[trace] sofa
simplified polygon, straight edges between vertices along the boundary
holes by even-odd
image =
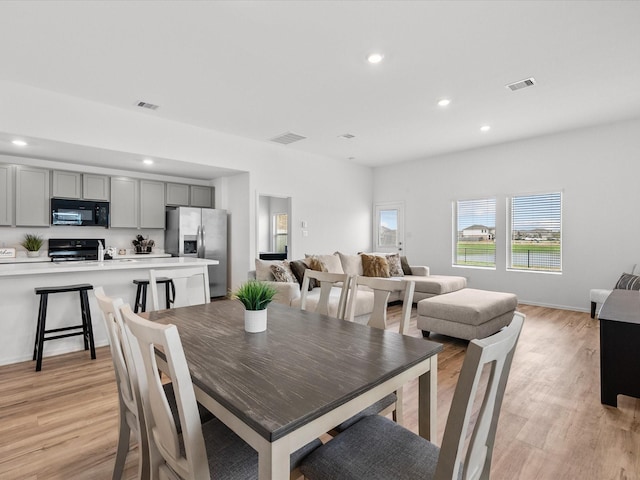
[[[358,275],[388,277],[396,277],[415,281],[413,304],[423,299],[460,290],[466,287],[466,277],[430,275],[429,266],[410,266],[406,258],[395,254],[371,253],[347,254],[340,252],[327,255],[307,255],[304,259],[288,261],[272,261],[255,259],[256,270],[249,272],[249,277],[268,282],[278,291],[274,301],[290,306],[300,307],[300,289],[305,268],[338,273],[345,273],[351,276]],[[373,308],[373,292],[371,295],[359,294],[357,298],[355,317],[357,323],[366,323]],[[313,309],[319,297],[320,288],[312,284],[307,299],[308,309]],[[339,288],[334,288],[335,292],[332,291],[329,307],[329,313],[335,315],[340,294]],[[389,302],[401,300],[400,294],[396,293],[389,298]]]

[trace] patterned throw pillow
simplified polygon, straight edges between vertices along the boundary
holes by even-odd
[[[316,271],[325,272],[327,271],[321,260],[318,256],[312,255],[305,257],[305,262],[309,268]]]
[[[275,282],[280,282],[295,283],[296,280],[292,272],[288,262],[284,262],[282,265],[278,264],[274,264],[270,266],[271,271],[275,278]]]
[[[389,265],[389,273],[391,277],[403,277],[404,274],[399,254],[387,254],[386,258]]]
[[[390,278],[389,270],[389,266],[388,262],[386,258],[382,256],[365,254],[361,254],[363,266],[363,272],[364,276],[373,277]]]
[[[640,290],[640,276],[638,276],[626,273],[623,273],[616,284],[614,289],[635,290]]]

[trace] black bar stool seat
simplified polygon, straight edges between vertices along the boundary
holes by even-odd
[[[132,281],[137,287],[134,310],[134,313],[142,312],[146,312],[147,294],[147,288],[149,284],[149,279],[137,279]],[[166,308],[169,309],[175,298],[175,286],[173,283],[172,279],[164,277],[157,277],[156,283],[165,285],[165,294]]]
[[[94,341],[91,317],[87,291],[93,289],[92,284],[78,284],[72,285],[34,288],[36,295],[40,295],[40,300],[35,343],[34,348],[33,360],[36,360],[36,371],[40,371],[42,367],[42,363],[44,342],[51,340],[59,339],[79,335],[83,336],[85,350],[90,350],[92,359],[96,358]],[[83,324],[72,326],[46,330],[46,317],[49,294],[65,293],[68,292],[79,292],[81,315]]]

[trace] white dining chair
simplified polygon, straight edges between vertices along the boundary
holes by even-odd
[[[133,355],[124,332],[124,326],[119,309],[123,304],[122,299],[108,297],[102,287],[95,287],[94,292],[106,326],[118,390],[119,404],[119,432],[115,464],[112,476],[113,480],[121,480],[127,455],[129,451],[131,432],[135,434],[138,441],[139,448],[138,479],[149,479],[149,462],[147,437],[142,406],[142,402],[137,374],[133,366]]]
[[[491,461],[499,414],[515,350],[525,317],[516,311],[509,326],[490,337],[470,341],[454,394],[441,448],[390,420],[378,415],[372,415],[364,418],[310,454],[301,464],[301,471],[308,480],[353,480],[365,478],[369,480],[386,480],[393,478],[408,480],[416,479],[449,480],[489,480]],[[472,423],[475,400],[481,404],[477,418]]]
[[[132,350],[137,349],[140,353],[135,365],[138,375],[145,378],[148,389],[148,401],[143,402],[149,449],[151,479],[198,480],[221,478],[232,480],[247,480],[258,479],[258,455],[256,451],[219,420],[215,418],[200,424],[195,394],[188,365],[176,325],[164,325],[146,320],[134,313],[128,304],[120,309],[132,344]],[[178,429],[162,385],[156,355],[156,349],[162,351],[164,358],[165,374],[171,378],[174,385],[177,415],[182,428]],[[302,458],[320,445],[321,441],[317,439],[291,454],[291,470],[295,470]]]
[[[403,306],[399,329],[400,334],[405,334],[408,330],[411,313],[415,282],[411,280],[397,279],[391,279],[354,275],[351,280],[351,285],[349,291],[349,298],[346,319],[350,321],[354,321],[358,296],[373,291],[374,296],[373,309],[370,315],[368,325],[375,328],[387,329],[387,307],[390,294],[394,292],[399,292],[403,300]],[[385,415],[392,412],[393,420],[403,425],[403,388],[401,387],[395,392],[385,397],[359,413],[343,422],[335,428],[335,432],[340,432],[344,430],[366,416],[376,414]]]
[[[158,282],[158,278],[167,278],[172,280],[172,285],[166,286],[172,288],[171,303],[174,307],[187,306],[206,303],[210,303],[210,290],[207,264],[202,266],[171,269],[161,269],[157,270],[151,269],[149,272],[149,286],[151,291],[152,305],[153,310],[160,310],[160,304]]]
[[[301,290],[300,309],[307,310],[341,319],[345,318],[346,306],[350,281],[350,276],[346,274],[323,272],[310,269],[306,269],[304,273],[303,282],[301,286]],[[321,285],[319,295],[314,292],[309,292],[309,284],[312,278]]]

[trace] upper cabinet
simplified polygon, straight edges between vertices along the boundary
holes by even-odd
[[[214,190],[212,187],[191,185],[190,188],[190,206],[197,207],[214,208]]]
[[[122,177],[111,177],[111,184],[110,221],[110,226],[116,228],[120,227],[125,228],[138,228],[139,196],[139,181],[135,179]]]
[[[83,173],[82,177],[83,183],[83,198],[88,200],[105,201],[109,201],[110,185],[109,176]]]
[[[16,222],[16,226],[49,226],[49,222],[50,209],[49,205],[50,195],[50,185],[49,170],[31,167],[21,166],[16,166],[15,196]]]
[[[64,198],[77,199],[81,198],[82,190],[81,173],[64,171],[52,171],[52,190],[51,192],[53,197],[60,197]]]
[[[190,196],[190,192],[189,185],[172,183],[166,183],[166,206],[189,206]]]
[[[140,228],[156,228],[165,229],[165,183],[145,180],[140,180]]]
[[[109,201],[109,176],[65,171],[58,171],[56,170],[52,172],[52,189],[51,191],[52,197],[75,199],[82,199],[104,201]]]
[[[10,226],[13,222],[13,166],[0,164],[0,225],[5,226]]]

